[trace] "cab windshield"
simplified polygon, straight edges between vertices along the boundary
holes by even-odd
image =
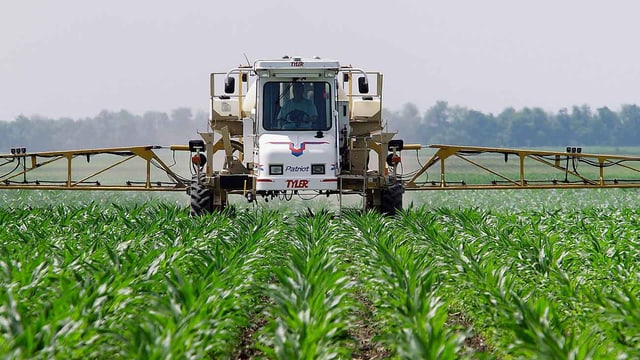
[[[325,82],[291,81],[286,82],[269,82],[264,85],[263,94],[263,126],[265,130],[276,131],[280,130],[289,131],[325,131],[331,129],[330,92],[329,83]]]

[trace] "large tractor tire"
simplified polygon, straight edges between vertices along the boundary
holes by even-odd
[[[381,211],[380,205],[381,199],[381,191],[377,189],[368,189],[366,190],[365,201],[365,205],[364,210],[368,210],[372,209],[379,212]]]
[[[391,216],[395,215],[397,211],[402,210],[403,205],[402,204],[403,189],[402,185],[398,183],[389,186],[388,188],[381,191],[381,198],[380,211],[385,215]]]
[[[191,216],[199,216],[211,213],[213,211],[214,197],[213,189],[206,187],[203,183],[206,174],[200,174],[201,181],[199,183],[197,175],[193,175],[190,187],[190,212]]]

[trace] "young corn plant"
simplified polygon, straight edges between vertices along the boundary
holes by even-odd
[[[603,323],[608,325],[605,330],[612,333],[618,341],[624,348],[624,355],[633,358],[640,356],[640,301],[637,289],[633,290],[625,286],[621,288],[610,294],[597,292],[592,294],[592,300],[600,306],[599,312],[603,314],[605,319]]]
[[[215,229],[213,237],[206,236],[195,238],[190,247],[183,249],[185,253],[166,264],[155,265],[158,274],[148,280],[157,283],[154,278],[163,275],[166,289],[161,288],[159,293],[151,299],[150,309],[141,326],[132,326],[135,341],[129,345],[133,354],[143,357],[164,358],[168,354],[174,357],[199,358],[204,357],[229,357],[238,343],[241,329],[247,326],[256,312],[250,311],[258,302],[258,289],[267,277],[265,273],[268,264],[264,256],[273,236],[277,234],[277,217],[272,213],[255,213],[233,219],[227,227]],[[139,349],[144,350],[143,354],[134,354]],[[148,344],[141,349],[139,343]]]
[[[229,357],[238,341],[241,329],[255,312],[246,311],[259,302],[260,286],[268,276],[266,270],[268,262],[264,257],[280,221],[276,215],[258,216],[249,215],[233,220],[224,214],[196,220],[189,217],[187,211],[160,206],[160,213],[177,218],[159,220],[154,205],[103,209],[99,207],[35,209],[29,212],[18,211],[13,225],[20,231],[9,232],[1,252],[0,282],[6,290],[0,294],[0,350],[5,358],[184,358]]]
[[[463,334],[457,334],[445,326],[447,315],[446,305],[438,294],[440,279],[433,270],[433,261],[427,252],[418,252],[397,230],[395,220],[387,220],[374,213],[369,213],[362,216],[350,215],[347,220],[354,233],[352,238],[360,240],[354,244],[354,250],[359,249],[356,260],[363,270],[359,277],[364,281],[362,285],[378,311],[377,318],[382,321],[384,329],[380,339],[398,356],[404,359],[452,359],[457,357],[464,339]]]
[[[278,282],[268,286],[265,291],[274,305],[265,309],[266,315],[271,321],[263,333],[261,349],[267,357],[277,359],[329,359],[349,357],[348,334],[352,305],[349,300],[352,285],[345,272],[344,265],[338,261],[335,237],[339,230],[329,214],[321,214],[314,217],[299,217],[287,239],[289,243],[289,260],[279,267],[273,267]]]
[[[543,359],[598,359],[607,357],[604,349],[602,349],[594,329],[586,329],[580,334],[571,333],[565,328],[553,306],[546,299],[537,299],[532,305],[514,294],[513,303],[517,309],[513,316],[514,322],[511,326],[516,336],[516,341],[511,347],[514,354],[528,358]]]
[[[455,232],[451,238],[444,240],[437,233],[420,231],[421,226],[406,226],[415,233],[410,236],[429,243],[428,248],[436,252],[435,257],[448,260],[454,264],[445,267],[453,280],[452,284],[459,292],[464,297],[463,308],[484,326],[495,329],[496,341],[505,345],[517,344],[500,349],[502,353],[535,358],[578,358],[583,359],[596,358],[604,353],[592,328],[578,329],[555,312],[555,307],[545,305],[543,296],[549,296],[549,292],[560,292],[556,280],[568,278],[562,264],[568,253],[555,245],[556,238],[543,235],[538,229],[541,219],[533,220],[528,224],[516,231],[511,227],[504,233],[489,228],[478,221],[499,224],[500,220],[495,221],[492,216],[469,215],[467,210],[453,215],[449,209],[442,213],[453,221]],[[531,284],[542,284],[547,293],[542,292]]]
[[[191,219],[186,208],[159,202],[114,205],[109,198],[94,202],[83,200],[66,206],[64,196],[52,196],[49,204],[29,209],[0,205],[0,357],[9,359],[48,358],[236,358],[239,348],[253,347],[254,355],[272,358],[344,358],[369,356],[348,337],[376,336],[365,345],[384,349],[377,357],[408,358],[460,358],[469,357],[598,359],[639,357],[640,322],[638,297],[640,245],[637,238],[640,210],[602,206],[593,209],[491,211],[469,208],[411,209],[390,220],[373,214],[350,213],[335,220],[326,215],[293,219],[285,212],[241,210]],[[459,345],[471,325],[490,342],[490,355]],[[446,313],[460,311],[465,322],[458,325]],[[25,193],[35,205],[39,201],[35,193]]]

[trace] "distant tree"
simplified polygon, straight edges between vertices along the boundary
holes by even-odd
[[[549,132],[548,137],[549,141],[549,145],[561,146],[565,146],[571,143],[568,139],[569,135],[571,132],[571,117],[569,113],[567,108],[561,108],[558,113],[549,117]]]
[[[506,125],[508,130],[508,144],[514,146],[523,146],[530,147],[534,146],[547,145],[547,140],[545,137],[549,130],[549,122],[546,114],[541,108],[528,108],[526,107],[519,111],[516,111],[512,109],[508,109],[499,116],[501,125]]]
[[[593,145],[603,145],[609,142],[609,128],[606,127],[600,118],[598,111],[594,112],[589,108],[586,118],[586,127],[587,129],[583,138],[584,144]]]
[[[550,123],[549,118],[547,114],[543,109],[537,107],[532,109],[530,116],[532,117],[533,127],[534,125],[534,131],[531,135],[533,143],[538,144],[549,145],[547,137],[550,131]]]
[[[616,135],[619,131],[620,125],[620,120],[617,113],[613,112],[607,106],[597,109],[597,120],[601,125],[600,145],[612,144],[615,143],[615,139]]]
[[[640,108],[636,105],[623,105],[620,114],[620,123],[621,121],[620,132],[618,135],[620,145],[625,146],[633,146],[640,145]]]
[[[437,101],[436,104],[427,110],[424,116],[424,121],[428,126],[433,127],[439,127],[445,125],[449,119],[449,115],[448,102],[444,101]]]
[[[466,120],[469,110],[463,107],[457,106],[447,107],[446,112],[447,116],[447,120],[440,129],[438,136],[443,140],[438,142],[461,144],[467,139],[468,139],[466,125]]]
[[[403,139],[407,142],[417,142],[423,136],[419,133],[422,126],[420,125],[421,119],[417,106],[411,103],[407,103],[399,110],[394,111],[387,109],[383,109],[382,114],[384,125],[387,131],[398,134],[398,137]]]
[[[32,148],[35,139],[31,136],[31,131],[33,127],[31,120],[25,116],[21,115],[15,119],[9,133],[9,139],[8,137],[10,147],[27,147]]]
[[[481,112],[473,110],[470,110],[467,115],[463,125],[466,130],[465,135],[466,139],[465,143],[472,145],[485,146],[495,146],[499,145],[498,129],[496,121],[492,114],[487,115]]]
[[[163,138],[165,134],[163,130],[169,126],[170,122],[169,116],[165,113],[161,112],[154,112],[150,111],[144,113],[140,122],[137,127],[139,133],[144,133],[145,135],[142,139],[147,143],[152,143],[152,141],[159,141],[164,144]]]
[[[426,111],[423,118],[424,127],[420,133],[424,133],[424,140],[422,141],[435,143],[442,142],[446,139],[445,129],[447,128],[447,124],[449,120],[449,112],[448,103],[445,101],[437,101],[434,105]]]
[[[589,106],[585,105],[580,106],[573,106],[570,118],[570,127],[571,131],[568,138],[569,142],[569,145],[578,145],[593,144],[594,138],[593,130],[589,126],[592,122],[592,112]]]
[[[513,146],[514,144],[512,133],[513,129],[513,120],[516,115],[516,110],[512,107],[505,108],[497,117],[496,121],[498,129],[500,129],[498,138],[501,145],[504,146]]]
[[[186,108],[182,107],[184,108],[180,108],[174,109],[171,113],[171,121],[179,123],[186,123],[191,122],[193,116],[192,112],[190,108]]]

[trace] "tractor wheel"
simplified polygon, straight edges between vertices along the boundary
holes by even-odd
[[[388,186],[388,188],[381,191],[381,200],[380,209],[382,213],[386,215],[391,216],[395,215],[397,211],[402,209],[402,204],[403,188],[401,184],[396,184]]]
[[[191,216],[199,216],[211,213],[213,209],[213,190],[207,187],[200,182],[204,182],[205,174],[200,174],[201,181],[198,181],[197,175],[193,175],[190,188],[190,212]]]
[[[380,208],[381,198],[381,191],[378,189],[368,189],[366,192],[365,202],[365,206],[364,209],[367,210],[372,209],[378,212],[381,212],[381,206]]]

